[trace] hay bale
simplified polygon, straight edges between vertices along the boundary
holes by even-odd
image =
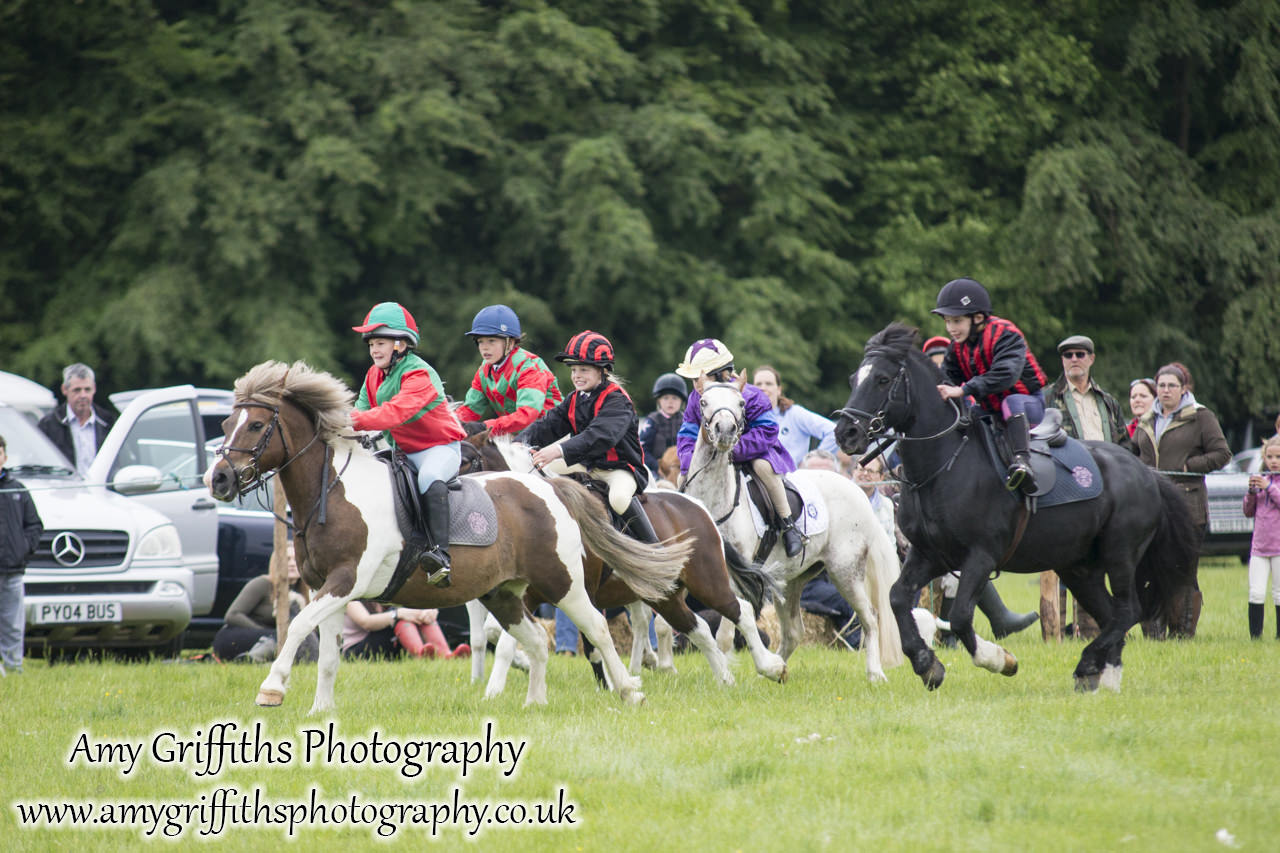
[[[801,618],[804,629],[801,641],[802,645],[832,646],[838,642],[835,630],[827,618],[807,612],[801,609]],[[774,605],[770,603],[764,606],[758,615],[757,622],[758,627],[769,635],[772,649],[776,651],[781,642],[781,628]]]

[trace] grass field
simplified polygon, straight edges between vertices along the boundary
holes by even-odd
[[[489,850],[1134,850],[1274,849],[1280,825],[1280,651],[1269,606],[1264,641],[1247,639],[1244,566],[1233,560],[1201,566],[1206,603],[1197,639],[1157,644],[1130,635],[1122,694],[1076,695],[1071,679],[1079,644],[1046,645],[1035,628],[1004,641],[1022,666],[1011,680],[976,669],[960,651],[940,652],[949,674],[940,692],[928,693],[906,666],[890,671],[888,685],[867,685],[860,656],[806,646],[792,657],[790,683],[778,685],[753,676],[745,654],[734,659],[737,687],[718,688],[701,657],[678,657],[679,675],[645,673],[646,706],[628,709],[595,688],[580,660],[552,659],[548,708],[522,708],[525,678],[514,672],[506,696],[485,703],[464,661],[345,664],[339,672],[337,714],[310,719],[315,666],[298,667],[284,708],[259,710],[252,703],[264,666],[93,663],[49,666],[32,660],[24,674],[0,680],[0,796],[6,807],[0,826],[5,850],[136,848],[157,821],[125,827],[20,826],[17,804],[151,804],[168,808],[150,842],[159,845],[166,826],[188,844],[200,837],[201,813],[192,809],[190,826],[175,803],[214,809],[228,789],[273,806],[292,802],[303,815],[314,787],[318,801],[353,812],[339,828],[300,824],[294,833],[307,850],[363,849],[394,828],[393,844]],[[517,764],[509,752],[471,767],[465,779],[440,746],[428,765],[422,741],[483,741],[488,720],[496,739],[525,743]],[[216,849],[261,851],[286,842],[286,827],[259,818],[256,826],[229,825],[216,836]],[[250,737],[257,722],[272,757],[198,748],[212,729]],[[478,837],[444,824],[431,836],[430,819],[453,816],[455,789],[459,802],[488,806]],[[1033,610],[1039,597],[1035,577],[1005,576],[997,581],[1011,608]],[[328,723],[351,751],[345,763],[305,762],[306,746],[329,742]],[[86,761],[97,748],[125,745],[143,750],[134,769]],[[489,823],[500,807],[525,821],[514,826]],[[383,748],[358,756],[376,728]],[[188,744],[186,764],[169,757],[180,743]],[[221,771],[199,775],[220,758]],[[266,817],[285,819],[283,806]]]

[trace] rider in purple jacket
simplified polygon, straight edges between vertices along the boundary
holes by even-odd
[[[754,385],[746,384],[743,388],[746,424],[733,453],[733,462],[750,465],[753,473],[765,488],[779,518],[784,546],[788,557],[795,557],[803,547],[802,536],[795,526],[786,496],[782,475],[796,470],[794,462],[779,440],[777,422],[773,414],[771,401],[763,391]],[[675,372],[694,381],[694,390],[690,395],[677,441],[682,477],[687,474],[701,424],[700,393],[704,381],[725,382],[735,380],[732,354],[723,343],[715,339],[703,339],[690,346],[683,361]]]

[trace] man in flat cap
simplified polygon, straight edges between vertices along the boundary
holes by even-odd
[[[1084,335],[1073,335],[1061,341],[1057,348],[1063,364],[1063,373],[1046,391],[1046,407],[1055,407],[1061,410],[1064,431],[1077,439],[1113,442],[1132,450],[1131,444],[1120,406],[1114,397],[1101,388],[1091,377],[1091,369],[1095,359],[1095,348],[1092,339]],[[1049,603],[1046,589],[1057,586],[1056,577],[1049,571],[1042,575],[1042,628],[1046,639],[1066,621],[1066,598],[1060,598],[1058,608]],[[1074,635],[1083,639],[1091,639],[1099,634],[1097,622],[1077,603]]]
[[[1046,407],[1056,407],[1062,411],[1064,429],[1070,436],[1083,440],[1110,441],[1131,449],[1127,430],[1120,405],[1114,397],[1099,386],[1091,377],[1091,369],[1095,359],[1095,348],[1092,339],[1084,335],[1073,335],[1062,340],[1057,347],[1063,366],[1063,373],[1046,392]]]

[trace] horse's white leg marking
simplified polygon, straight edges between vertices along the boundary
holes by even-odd
[[[321,621],[318,628],[319,634],[319,647],[317,685],[315,698],[309,714],[317,714],[331,710],[335,707],[334,694],[334,687],[341,657],[343,611],[340,610]]]
[[[510,633],[503,631],[499,635],[495,648],[494,667],[485,690],[484,697],[490,699],[500,695],[504,690],[511,663],[516,649],[517,639]]]
[[[486,618],[490,615],[485,607],[477,600],[473,599],[465,603],[469,619],[470,643],[472,651],[471,658],[471,680],[473,684],[478,684],[484,680],[487,645],[486,626]]]
[[[677,672],[674,662],[674,632],[670,624],[659,615],[655,620],[655,631],[658,641],[656,669],[673,673]]]
[[[1006,666],[1007,652],[1000,646],[979,636],[975,632],[976,646],[973,656],[973,661],[975,665],[995,673],[1002,673]]]
[[[513,636],[511,646],[513,650],[516,639],[524,645],[530,659],[529,683],[525,705],[543,705],[547,704],[546,691],[546,673],[548,656],[547,645],[547,637],[545,631],[526,614],[520,622],[511,627],[510,631]],[[495,675],[497,670],[497,665],[495,661]]]
[[[695,629],[687,634],[690,642],[704,654],[716,679],[726,686],[733,686],[735,680],[730,670],[727,659],[716,643],[706,622],[695,613]]]
[[[278,705],[282,703],[295,655],[300,644],[324,619],[335,613],[341,613],[349,598],[336,598],[327,594],[314,600],[304,608],[291,623],[284,642],[270,668],[268,675],[261,684],[258,696],[258,705]]]
[[[1121,692],[1122,666],[1117,666],[1110,664],[1106,664],[1100,676],[1099,682],[1099,686],[1117,693]]]
[[[760,637],[753,609],[749,602],[739,597],[738,601],[741,613],[737,627],[744,637],[756,668],[757,673],[774,681],[785,681],[787,670],[786,661],[766,647]]]

